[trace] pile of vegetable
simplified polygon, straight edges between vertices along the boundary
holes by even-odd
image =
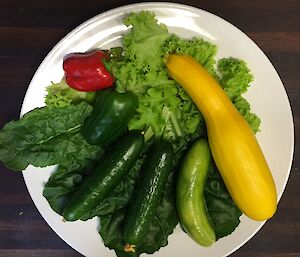
[[[123,22],[130,27],[129,32],[123,36],[122,47],[70,55],[65,58],[63,67],[65,76],[60,83],[48,85],[45,100],[46,106],[32,110],[17,121],[11,121],[0,130],[0,160],[12,170],[24,170],[29,165],[44,167],[56,164],[57,168],[46,183],[43,194],[54,211],[62,216],[66,221],[85,220],[98,216],[100,223],[100,234],[105,245],[116,252],[117,256],[138,256],[143,253],[152,253],[167,245],[169,236],[179,222],[190,237],[203,246],[209,246],[219,239],[232,233],[238,225],[242,211],[254,219],[266,219],[272,216],[276,207],[276,194],[273,181],[258,145],[251,143],[255,141],[254,133],[259,132],[260,120],[250,109],[250,105],[243,97],[253,78],[245,62],[231,57],[216,61],[217,46],[200,38],[184,39],[169,33],[166,26],[158,23],[154,14],[147,11],[130,14]],[[251,157],[247,165],[249,169],[244,172],[238,156],[233,156],[239,145]],[[252,194],[250,180],[255,177],[254,183],[266,190],[258,191],[258,195]],[[237,144],[231,144],[226,138],[228,132],[231,136],[237,132]],[[251,178],[239,174],[249,174],[250,167],[252,172]],[[258,201],[261,192],[266,197]],[[233,170],[233,179],[228,178]],[[263,174],[258,170],[264,166]],[[247,196],[240,192],[251,192]],[[243,143],[244,135],[248,141]],[[206,97],[212,101],[205,102]],[[217,110],[223,109],[220,115]],[[229,155],[221,155],[227,151]]]

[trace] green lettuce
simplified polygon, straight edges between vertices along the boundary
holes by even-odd
[[[48,107],[54,107],[61,108],[75,104],[85,101],[91,104],[92,104],[95,98],[96,93],[94,92],[84,92],[78,91],[68,86],[64,78],[58,83],[53,83],[46,88],[47,93],[45,97],[45,102]]]
[[[231,58],[224,58],[218,61],[218,70],[220,73],[220,83],[226,92],[230,99],[234,99],[240,96],[247,91],[248,88],[253,79],[253,75],[251,74],[249,69],[244,61],[242,60],[230,57]]]
[[[123,36],[123,42],[124,49],[123,58],[119,61],[114,61],[110,64],[111,70],[116,78],[116,89],[121,92],[129,90],[141,95],[145,93],[149,86],[160,85],[168,83],[168,76],[164,71],[164,64],[161,55],[161,49],[162,45],[168,36],[169,36],[167,28],[163,25],[158,23],[153,13],[145,11],[138,13],[133,13],[126,18],[124,22],[127,26],[131,26],[130,33]]]
[[[125,17],[124,24],[127,26],[132,26],[131,30],[129,34],[124,35],[123,40],[123,45],[125,49],[125,56],[131,61],[133,61],[137,69],[146,72],[150,70],[154,70],[158,71],[162,69],[163,63],[160,57],[161,53],[161,47],[164,41],[168,38],[169,34],[167,28],[164,24],[159,24],[154,14],[146,11],[142,11],[138,13],[133,13],[126,18]]]
[[[219,73],[219,81],[222,86],[229,97],[237,109],[244,117],[254,132],[255,133],[259,131],[261,120],[256,114],[251,111],[251,107],[249,103],[241,94],[245,93],[250,86],[253,80],[253,76],[248,68],[246,63],[242,60],[230,57],[219,60],[217,65]]]
[[[256,133],[261,130],[260,129],[261,120],[260,119],[256,114],[251,111],[251,108],[249,103],[245,98],[241,96],[237,96],[233,101],[233,102],[235,106],[238,110],[244,117],[247,121],[250,126],[254,132],[255,133]]]
[[[209,73],[215,77],[217,77],[215,66],[216,63],[215,58],[217,51],[217,46],[201,38],[183,39],[177,36],[172,34],[164,43],[162,49],[163,55],[167,54],[174,53],[182,55],[187,55],[191,56],[205,68]]]

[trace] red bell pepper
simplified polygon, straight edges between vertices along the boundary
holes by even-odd
[[[79,91],[84,91],[84,92],[100,90],[112,86],[114,83],[114,79],[105,66],[103,60],[109,60],[109,57],[102,51],[95,51],[90,53],[80,53],[72,54],[63,60],[63,68],[65,72],[65,76],[67,84],[71,87]]]

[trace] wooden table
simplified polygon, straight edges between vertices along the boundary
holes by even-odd
[[[119,0],[101,1],[87,0],[83,1],[71,0],[60,1],[54,0],[49,1],[19,0],[0,0],[0,127],[10,120],[18,118],[23,98],[34,72],[52,47],[67,33],[84,21],[106,10],[123,5],[136,2]],[[179,2],[195,6],[213,13],[227,20],[238,27],[250,36],[262,49],[267,55],[281,76],[289,97],[293,110],[296,138],[300,133],[300,0],[254,0],[248,1],[234,0],[228,1],[206,0],[188,0]],[[81,255],[71,248],[53,232],[43,219],[35,207],[27,191],[21,173],[11,171],[0,164],[0,257],[73,257]],[[291,174],[286,190],[280,202],[277,214],[260,230],[258,234],[232,256],[241,257],[293,257],[300,256],[300,162],[300,147],[296,146]]]

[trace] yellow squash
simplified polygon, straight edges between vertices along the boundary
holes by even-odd
[[[253,132],[247,122],[237,110],[217,81],[200,65],[192,58],[188,56],[169,55],[166,61],[166,65],[172,78],[178,82],[190,96],[201,112],[206,122],[209,143],[213,157],[228,190],[232,198],[243,213],[252,219],[259,221],[268,219],[273,216],[276,211],[277,201],[277,197],[276,190],[272,175],[259,145]]]

